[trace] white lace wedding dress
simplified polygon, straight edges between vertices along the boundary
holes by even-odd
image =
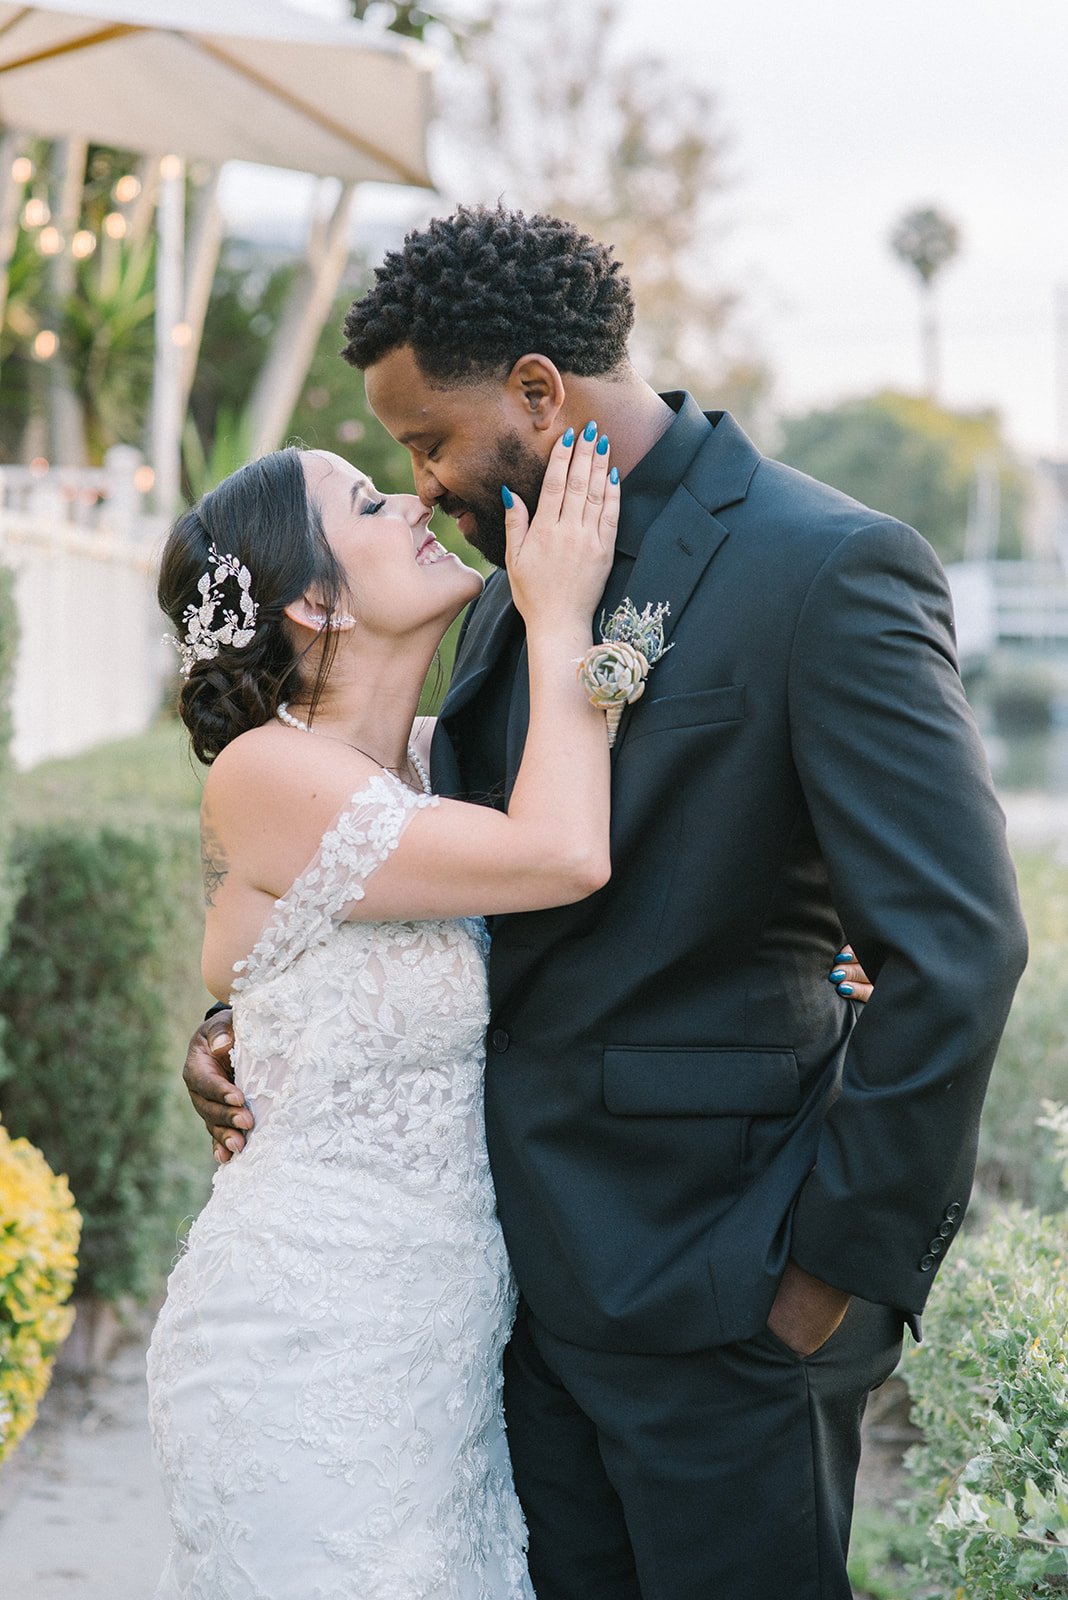
[[[158,1600],[533,1600],[524,1558],[525,1530],[511,1480],[501,1405],[501,1357],[514,1311],[514,1291],[496,1215],[483,1131],[482,1078],[487,1008],[482,930],[473,922],[356,923],[343,918],[420,807],[435,803],[388,776],[375,776],[334,821],[312,863],[285,895],[235,984],[235,1074],[256,1115],[246,1152],[217,1171],[212,1193],[173,1272],[148,1356],[151,1429],[164,1476],[174,1536]]]

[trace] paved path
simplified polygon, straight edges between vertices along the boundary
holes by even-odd
[[[106,1373],[89,1385],[61,1375],[47,1395],[38,1424],[0,1473],[0,1594],[7,1600],[150,1600],[161,1572],[168,1539],[167,1519],[147,1433],[143,1338],[136,1337],[120,1350]]]

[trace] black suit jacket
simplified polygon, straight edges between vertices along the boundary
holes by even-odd
[[[786,1257],[839,1288],[918,1314],[969,1195],[984,1086],[1027,948],[1002,818],[957,671],[949,594],[935,554],[915,532],[758,453],[727,414],[718,414],[682,482],[633,554],[618,553],[605,601],[669,602],[671,650],[653,667],[644,697],[625,712],[613,758],[611,883],[592,898],[567,908],[497,918],[493,928],[486,1086],[487,1136],[501,1219],[519,1284],[535,1315],[559,1337],[594,1349],[685,1351],[752,1335],[764,1325]],[[497,768],[506,795],[521,759],[528,701],[521,627],[503,574],[494,575],[472,613],[433,746],[436,786],[462,796]],[[844,929],[878,988],[859,1018],[825,979]],[[510,684],[494,672],[519,654]]]

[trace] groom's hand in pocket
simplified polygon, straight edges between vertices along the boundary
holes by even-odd
[[[815,1353],[839,1326],[848,1308],[851,1297],[848,1293],[828,1284],[806,1272],[792,1260],[788,1260],[767,1323],[769,1330],[799,1356],[804,1357]]]
[[[224,1163],[244,1148],[246,1133],[253,1127],[253,1118],[241,1092],[234,1086],[230,1055],[233,1039],[231,1010],[223,1010],[215,1013],[200,1025],[190,1040],[183,1072],[183,1079],[195,1109],[207,1126],[213,1141],[215,1160]]]

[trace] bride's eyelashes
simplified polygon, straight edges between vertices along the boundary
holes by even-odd
[[[377,513],[387,504],[384,498],[379,500],[368,503],[361,507],[361,515],[369,516]]]

